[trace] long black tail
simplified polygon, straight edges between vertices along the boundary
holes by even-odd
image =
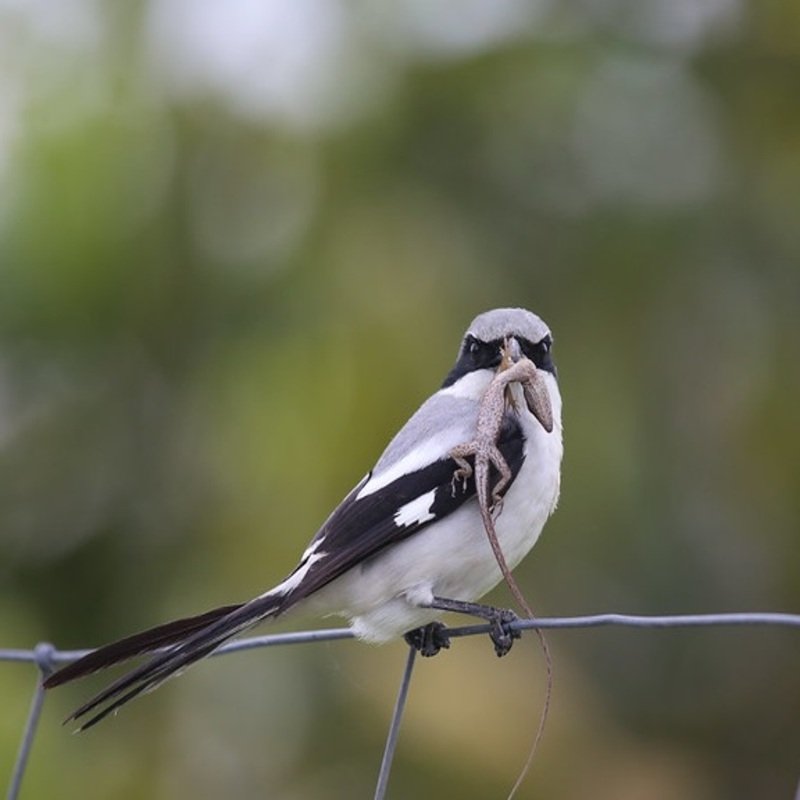
[[[88,729],[117,709],[142,693],[153,689],[166,679],[213,652],[226,641],[259,622],[278,613],[283,594],[272,592],[246,603],[221,607],[197,616],[177,620],[133,635],[100,648],[56,672],[44,681],[45,688],[51,688],[95,672],[134,656],[152,652],[166,646],[166,650],[156,653],[147,662],[125,674],[72,713],[65,722],[92,716],[80,725],[80,730]]]
[[[182,641],[188,636],[240,608],[244,604],[236,604],[217,608],[196,616],[180,619],[139,632],[96,649],[77,660],[68,664],[52,674],[44,682],[44,687],[50,689],[83,677],[129,659]]]

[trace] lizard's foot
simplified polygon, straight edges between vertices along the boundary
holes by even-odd
[[[473,471],[471,467],[468,465],[466,466],[455,470],[451,482],[451,496],[455,498],[459,482],[461,485],[461,492],[466,493],[467,483],[468,479],[472,476]]]
[[[503,507],[504,499],[502,496],[493,496],[492,500],[492,504],[490,510],[492,514],[495,518],[499,516],[502,511]]]
[[[497,656],[501,657],[507,654],[511,650],[514,640],[521,638],[521,631],[510,628],[509,623],[515,622],[519,619],[518,615],[508,609],[496,609],[496,613],[489,620],[491,627],[489,634],[494,646]]]
[[[431,657],[437,655],[441,649],[449,649],[450,645],[450,637],[444,624],[440,622],[435,621],[424,626],[411,630],[404,635],[405,641],[419,652],[423,657]]]

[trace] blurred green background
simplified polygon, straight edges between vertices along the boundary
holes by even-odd
[[[566,449],[561,507],[517,576],[539,614],[800,610],[800,334],[800,7],[795,0],[412,0],[372,3],[337,0],[155,0],[136,2],[1,0],[0,28],[0,647],[91,646],[170,618],[257,594],[284,576],[328,512],[372,463],[394,431],[445,376],[470,318],[489,307],[520,304],[541,314],[553,328],[565,410]],[[207,662],[83,737],[72,737],[58,723],[99,681],[49,695],[22,798],[347,798],[371,796],[406,647],[343,643],[256,652]],[[555,694],[546,739],[520,797],[528,798],[791,798],[800,775],[800,640],[796,631],[771,629],[650,631],[608,629],[549,633],[556,663]],[[542,703],[543,666],[534,636],[499,662],[485,639],[463,641],[416,671],[389,796],[504,798],[525,758]],[[10,772],[36,675],[28,665],[0,664],[0,784]]]

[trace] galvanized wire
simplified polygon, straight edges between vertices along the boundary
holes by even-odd
[[[585,616],[521,619],[509,623],[509,627],[516,630],[541,629],[572,629],[609,626],[644,628],[714,627],[723,626],[779,626],[800,628],[800,614],[772,612],[744,612],[738,613],[700,614],[658,616],[630,615],[612,613]],[[90,652],[90,649],[62,651],[47,643],[40,643],[33,649],[0,649],[0,661],[32,663],[37,666],[38,677],[6,796],[8,800],[18,800],[19,795],[40,720],[45,698],[42,682],[52,672],[56,665],[73,661]],[[259,648],[292,644],[301,644],[354,638],[350,628],[331,628],[251,637],[229,643],[218,649],[213,655],[218,656]],[[415,650],[410,649],[390,726],[374,797],[379,800],[385,797],[414,663]],[[449,637],[471,636],[490,632],[489,624],[472,625],[448,628]],[[800,787],[795,799],[800,800]]]
[[[31,653],[39,671],[38,679],[35,688],[18,753],[12,773],[7,796],[9,800],[16,800],[19,793],[41,714],[44,704],[44,689],[43,682],[53,670],[54,664],[52,658],[55,648],[50,643],[39,643]],[[14,658],[8,660],[22,660]]]
[[[410,646],[388,733],[374,796],[374,800],[384,800],[399,735],[400,725],[404,711],[417,651],[414,647]]]

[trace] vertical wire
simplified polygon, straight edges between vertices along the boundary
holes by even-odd
[[[53,645],[43,643],[38,645],[35,650],[35,660],[39,670],[37,677],[37,683],[31,703],[23,735],[13,770],[7,794],[7,800],[17,800],[19,794],[43,708],[45,690],[42,682],[52,671],[52,657],[55,651]]]
[[[409,646],[409,650],[403,675],[397,697],[384,751],[374,796],[374,800],[384,800],[395,751],[399,734],[400,726],[405,706],[417,651],[413,646]]]

